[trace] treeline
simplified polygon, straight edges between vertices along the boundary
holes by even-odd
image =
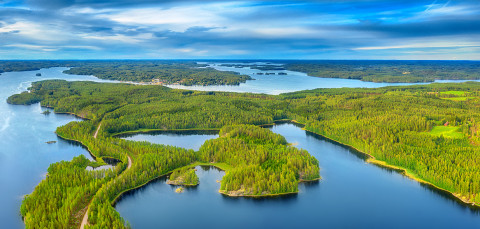
[[[319,171],[318,161],[306,151],[298,149],[294,147],[287,146],[285,138],[280,135],[272,133],[270,130],[255,126],[249,125],[236,125],[223,127],[220,131],[220,138],[208,140],[201,146],[198,157],[200,161],[214,163],[225,163],[234,167],[222,178],[220,191],[225,194],[237,196],[246,195],[265,195],[291,193],[298,192],[298,182],[301,180],[314,180],[320,178]]]
[[[81,75],[93,75],[101,79],[105,79],[126,81],[168,84],[178,83],[184,85],[237,85],[251,79],[249,75],[241,75],[235,72],[220,71],[207,67],[203,64],[198,64],[194,61],[143,60],[135,60],[95,61],[91,60],[85,61],[49,60],[43,61],[0,61],[0,73],[4,72],[21,71],[30,71],[53,67],[72,67],[63,73]]]
[[[101,62],[93,62],[69,69],[64,73],[80,75],[93,75],[99,78],[104,79],[140,82],[152,82],[152,81],[164,84],[171,84],[176,83],[184,85],[237,85],[251,79],[249,75],[241,75],[235,72],[219,71],[212,68],[204,67],[207,65],[201,65],[194,62],[180,61],[103,61]]]
[[[145,142],[134,142],[119,139],[112,144],[117,144],[130,153],[132,158],[132,166],[115,179],[104,185],[95,195],[90,206],[88,215],[89,228],[122,228],[125,224],[124,220],[112,206],[122,193],[131,189],[137,188],[158,177],[164,175],[177,168],[185,166],[194,162],[196,158],[193,150],[188,150],[176,147],[152,144]]]
[[[18,95],[15,101],[25,101],[24,97],[39,96],[43,105],[53,106],[57,111],[77,113],[92,119],[92,121],[74,122],[56,130],[62,136],[78,139],[94,151],[109,152],[125,163],[129,154],[134,164],[131,168],[104,185],[96,195],[89,216],[92,225],[99,228],[123,225],[121,218],[111,205],[119,193],[142,184],[148,180],[194,162],[224,162],[234,167],[225,175],[221,188],[230,194],[262,194],[294,191],[296,183],[302,179],[315,179],[316,170],[313,159],[309,159],[306,152],[288,146],[282,137],[248,126],[225,126],[245,123],[252,124],[267,124],[280,119],[291,119],[306,124],[306,129],[352,146],[390,164],[403,167],[420,178],[457,194],[467,200],[480,204],[480,160],[478,147],[480,136],[480,87],[480,83],[437,84],[369,89],[321,89],[271,96],[255,94],[190,92],[155,86],[139,86],[119,84],[104,84],[89,82],[44,81],[32,84],[31,92]],[[222,128],[219,139],[206,141],[199,153],[143,143],[132,143],[110,137],[121,132],[143,129]],[[430,134],[432,128],[440,125],[458,128],[464,138],[450,138],[441,135],[437,136]],[[462,101],[446,100],[445,94],[468,95],[469,99]],[[98,139],[91,138],[101,120],[102,125]]]
[[[167,184],[177,185],[194,186],[199,184],[199,179],[195,172],[195,169],[191,168],[183,168],[175,170],[169,177],[169,181],[168,179]]]
[[[88,171],[84,168],[93,164],[85,156],[81,155],[69,162],[63,161],[52,164],[48,169],[48,173],[45,179],[35,188],[34,192],[26,196],[23,201],[21,207],[21,213],[24,218],[26,228],[73,228],[78,227],[83,215],[79,214],[88,204],[91,199],[97,192],[100,187],[115,176],[120,170],[119,166],[114,169]]]
[[[407,83],[432,82],[437,79],[450,79],[456,80],[460,79],[469,80],[476,80],[480,79],[480,62],[472,61],[397,61],[387,60],[383,61],[371,60],[360,60],[352,61],[340,60],[336,61],[332,60],[327,60],[323,61],[288,61],[284,66],[287,70],[303,72],[311,76],[327,78],[334,78],[357,79],[364,81],[377,82],[388,82],[392,83],[401,82]]]
[[[38,70],[42,68],[59,67],[66,67],[71,66],[72,62],[71,61],[67,61],[33,60],[0,60],[0,73],[4,72],[21,71],[29,71]]]

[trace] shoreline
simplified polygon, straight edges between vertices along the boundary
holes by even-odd
[[[69,112],[57,112],[54,110],[55,108],[51,106],[46,105],[42,105],[41,102],[39,102],[41,107],[52,109],[53,109],[53,113],[56,114],[66,114],[76,116],[74,117],[79,118],[83,120],[91,120],[91,119],[84,117],[81,116],[76,114],[77,113]]]
[[[278,197],[292,195],[296,195],[300,192],[293,192],[279,193],[273,194],[255,195],[240,195],[230,194],[223,190],[221,190],[217,191],[223,195],[234,198],[242,197],[251,198],[263,198],[274,197]]]
[[[432,183],[427,181],[420,178],[415,174],[410,172],[405,168],[398,166],[389,164],[384,161],[378,160],[372,155],[368,153],[362,151],[348,144],[343,143],[324,135],[319,134],[315,132],[302,128],[304,130],[308,132],[322,137],[341,145],[352,149],[368,157],[365,161],[370,164],[380,167],[394,170],[398,172],[406,177],[418,182],[418,183],[425,184],[433,188],[443,192],[447,193],[456,200],[457,200],[466,205],[477,207],[480,207],[480,205],[474,202],[467,199],[462,198],[460,194],[449,191],[438,186]]]
[[[127,131],[116,133],[109,135],[112,137],[121,137],[121,135],[133,135],[145,133],[158,132],[174,132],[178,131],[178,132],[197,131],[209,131],[216,132],[217,135],[220,130],[220,128],[194,128],[190,129],[143,129]]]
[[[327,136],[306,129],[305,124],[293,119],[280,119],[278,120],[274,120],[273,123],[256,125],[259,126],[273,126],[279,123],[291,123],[300,125],[304,131],[323,137],[343,146],[350,148],[368,157],[365,161],[368,163],[381,167],[395,170],[405,176],[420,183],[428,185],[431,187],[449,194],[455,199],[461,202],[466,205],[480,207],[480,205],[472,201],[463,198],[460,194],[449,191],[438,186],[430,182],[424,180],[418,177],[410,172],[405,168],[399,166],[391,165],[384,161],[378,160],[372,155],[368,153],[362,151],[350,145],[333,139]],[[124,134],[135,134],[162,131],[166,132],[171,131],[220,131],[216,128],[195,128],[193,129],[147,129],[131,131],[127,131],[113,134],[112,137]],[[227,171],[214,165],[208,165],[208,162],[205,166],[212,166],[216,167],[224,171]],[[72,114],[78,117],[80,117],[75,114]],[[160,176],[154,179],[160,178]],[[115,200],[119,197],[117,196]],[[161,175],[163,176],[167,174]]]

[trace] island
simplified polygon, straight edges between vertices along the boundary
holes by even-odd
[[[356,149],[367,156],[367,162],[401,171],[408,177],[445,191],[467,204],[480,205],[480,148],[480,129],[478,105],[480,101],[480,83],[473,82],[374,88],[355,88],[319,89],[282,94],[276,96],[263,94],[190,91],[171,89],[163,86],[81,82],[69,82],[61,80],[47,80],[33,83],[29,91],[11,96],[7,101],[12,104],[32,104],[40,101],[42,106],[51,107],[58,113],[68,112],[85,117],[83,122],[71,122],[58,128],[56,132],[59,137],[83,144],[100,164],[109,157],[122,161],[109,171],[85,171],[89,163],[80,156],[68,161],[51,164],[47,177],[23,201],[21,212],[27,226],[54,227],[78,227],[85,215],[87,224],[93,227],[121,228],[127,225],[113,206],[123,193],[140,187],[161,176],[167,175],[178,169],[199,165],[214,166],[226,172],[220,183],[219,193],[236,198],[243,196],[261,197],[297,193],[299,182],[308,182],[320,179],[320,169],[318,160],[305,151],[288,144],[284,137],[261,127],[280,121],[292,122],[303,126],[305,130]],[[160,130],[187,130],[219,130],[219,137],[205,142],[198,151],[176,147],[140,142],[128,141],[114,137],[120,134]]]
[[[67,74],[86,75],[92,75],[101,79],[116,80],[120,81],[156,85],[175,84],[186,85],[238,85],[252,79],[250,76],[231,71],[220,71],[209,67],[205,64],[199,64],[195,61],[169,60],[119,60],[97,61],[67,60],[42,60],[28,61],[0,60],[0,73],[5,72],[39,70],[42,68],[61,67],[66,67],[70,68],[63,72]],[[41,73],[36,73],[36,76],[41,76]]]
[[[178,185],[189,186],[195,186],[199,184],[199,179],[195,172],[196,171],[192,168],[181,168],[183,169],[178,169],[173,172],[172,173],[166,183],[171,185],[175,185],[180,186]]]

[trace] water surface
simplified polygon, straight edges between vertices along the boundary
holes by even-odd
[[[277,95],[283,93],[320,88],[340,88],[344,87],[355,88],[373,88],[389,86],[395,86],[419,84],[426,84],[424,83],[380,83],[368,82],[352,79],[330,78],[313,77],[309,76],[305,73],[285,70],[264,70],[252,69],[249,67],[245,67],[239,68],[235,67],[221,66],[224,64],[238,64],[249,65],[245,63],[208,63],[209,67],[223,71],[232,71],[251,76],[255,80],[249,80],[237,86],[222,85],[200,86],[167,85],[169,87],[174,88],[205,91],[221,91],[240,92],[261,93]],[[438,80],[434,82],[464,82],[467,80]],[[261,62],[249,63],[252,64],[264,65],[265,63]],[[276,73],[273,75],[265,75],[265,73]],[[278,75],[278,73],[285,73],[288,75]],[[264,75],[259,75],[256,73],[261,73]]]
[[[0,228],[25,228],[19,212],[23,195],[31,193],[39,182],[44,179],[49,165],[62,160],[70,160],[74,157],[82,154],[91,159],[89,152],[77,144],[73,144],[58,138],[54,132],[57,127],[72,121],[82,121],[72,115],[51,113],[47,116],[41,113],[48,108],[42,108],[39,103],[28,106],[7,104],[6,100],[10,95],[24,91],[35,81],[50,79],[83,80],[107,82],[91,76],[65,75],[61,72],[68,68],[52,68],[35,71],[11,72],[0,74],[0,132],[0,187],[2,187],[2,195],[0,195]],[[47,145],[46,141],[57,141]],[[43,76],[34,76],[39,72]]]
[[[218,131],[187,131],[160,131],[144,133],[136,134],[130,134],[118,136],[126,140],[139,141],[146,141],[157,144],[166,144],[184,148],[188,149],[199,150],[200,146],[207,140],[217,138],[218,136]]]
[[[186,189],[184,193],[179,194],[174,192],[174,187],[166,184],[164,179],[160,179],[123,197],[116,205],[117,211],[136,228],[156,228],[160,225],[166,228],[208,227],[213,228],[385,228],[479,228],[480,218],[478,211],[457,203],[454,199],[429,188],[394,171],[383,169],[371,164],[366,163],[362,154],[307,132],[292,124],[282,124],[273,126],[272,131],[285,136],[288,142],[297,143],[296,147],[306,149],[319,160],[323,179],[315,183],[303,183],[299,185],[300,194],[279,198],[256,199],[226,197],[218,193],[219,185],[215,180],[220,180],[224,173],[213,168],[207,170],[197,167],[197,173],[200,179],[200,185],[193,189]],[[176,144],[166,140],[163,144]]]
[[[328,228],[337,227],[357,227],[352,225],[379,227],[404,227],[414,225],[415,227],[470,228],[480,225],[479,217],[476,213],[448,198],[400,175],[369,165],[345,148],[316,138],[291,125],[274,126],[274,131],[283,135],[291,142],[299,142],[298,146],[306,149],[319,159],[324,179],[318,184],[301,184],[299,195],[287,198],[261,200],[225,198],[218,193],[219,184],[214,181],[220,179],[223,173],[213,169],[206,171],[198,169],[201,183],[197,189],[188,189],[185,193],[179,194],[174,193],[171,187],[160,181],[148,185],[119,202],[117,208],[126,219],[139,228],[156,228],[160,225],[174,227],[210,225],[214,228],[227,227],[272,227],[323,226]],[[113,82],[98,79],[92,76],[65,75],[61,72],[68,68],[51,68],[34,71],[1,73],[0,78],[0,183],[2,190],[0,197],[0,214],[1,228],[24,228],[19,212],[23,195],[31,193],[39,182],[44,179],[49,165],[62,160],[70,160],[74,157],[82,154],[91,159],[87,151],[78,144],[71,143],[58,138],[54,132],[57,127],[79,119],[71,115],[52,113],[48,115],[40,114],[46,109],[37,104],[28,106],[7,104],[6,100],[10,95],[24,91],[35,81],[50,79],[83,80],[103,82]],[[236,86],[187,87],[193,89],[234,91],[276,94],[284,92],[322,87],[377,87],[396,84],[381,84],[343,79],[333,79],[310,77],[300,73],[286,71],[288,75],[255,75],[260,71],[247,68],[221,67],[214,63],[215,67],[221,70],[231,70],[253,75],[255,80]],[[172,134],[164,135],[143,135],[131,136],[130,140],[144,140],[194,149],[198,149],[205,140],[216,137],[216,134],[201,134],[195,136]],[[46,141],[57,141],[48,145]],[[35,76],[39,72],[43,76]]]

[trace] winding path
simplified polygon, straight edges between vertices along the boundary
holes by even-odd
[[[96,132],[95,132],[93,137],[96,138],[97,138],[98,133],[100,129],[102,123],[100,122],[99,126],[97,127]]]
[[[91,201],[87,206],[87,208],[83,217],[80,227],[80,229],[84,229],[86,227],[84,226],[88,224],[88,211]],[[131,157],[128,155],[127,154],[128,160],[128,165],[126,169],[121,173],[123,174],[126,170],[130,169],[132,164]],[[101,126],[101,122],[97,128],[96,132],[94,134],[94,138],[97,138],[97,136]]]

